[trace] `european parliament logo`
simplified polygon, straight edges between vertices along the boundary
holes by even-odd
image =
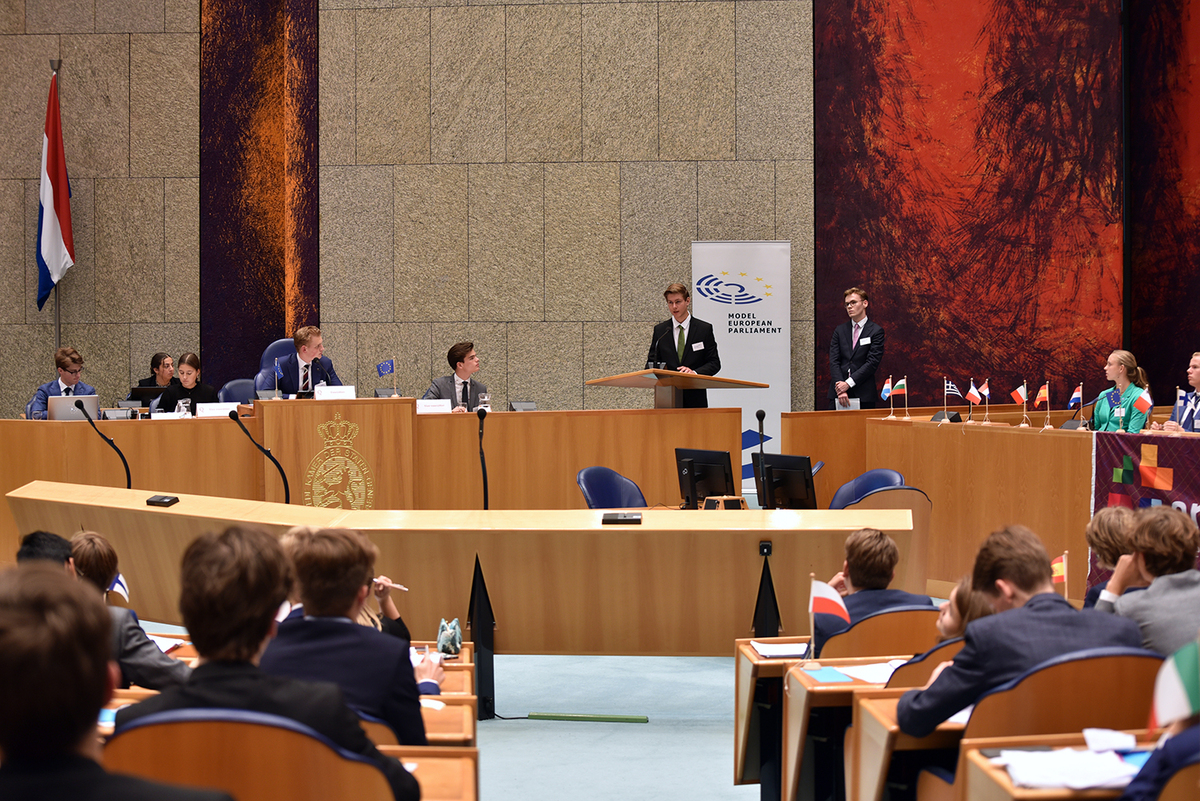
[[[727,305],[747,305],[761,302],[766,299],[749,291],[745,285],[726,280],[715,275],[709,274],[697,280],[695,287],[697,294],[714,302]],[[762,289],[771,289],[768,284]],[[748,276],[745,272],[739,276]],[[759,282],[763,280],[759,278],[754,280]],[[769,297],[770,292],[763,293]]]

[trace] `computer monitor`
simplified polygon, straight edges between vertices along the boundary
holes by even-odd
[[[699,501],[710,496],[737,495],[733,475],[730,452],[722,451],[676,448],[675,451],[681,496],[684,500],[684,508],[697,510]]]
[[[140,401],[142,407],[149,407],[152,400],[158,397],[164,392],[167,387],[163,386],[152,386],[148,387],[136,386],[131,388],[127,399]]]
[[[761,454],[754,452],[751,456],[757,492],[760,506],[765,509],[817,509],[810,457],[768,453]]]

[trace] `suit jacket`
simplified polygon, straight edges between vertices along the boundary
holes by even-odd
[[[848,397],[860,399],[861,408],[875,408],[878,398],[875,374],[883,358],[885,349],[885,336],[883,327],[868,317],[860,335],[857,347],[853,347],[853,324],[850,320],[836,327],[830,345],[830,365],[831,381],[827,398],[836,401],[837,395],[835,387],[836,382],[853,378],[854,384],[848,392]],[[863,339],[870,339],[865,344]]]
[[[278,363],[283,373],[282,377],[278,379],[278,389],[280,393],[285,395],[294,394],[299,391],[299,375],[300,361],[297,353],[290,353],[279,359]],[[342,386],[343,382],[337,375],[329,358],[323,356],[313,362],[311,373],[312,386],[314,387],[322,381],[331,386]],[[273,364],[268,368],[273,370]]]
[[[122,671],[122,686],[127,687],[132,683],[151,689],[160,690],[183,685],[191,674],[191,668],[186,664],[165,654],[145,633],[128,609],[108,606],[112,624],[112,652]]]
[[[1200,571],[1192,569],[1178,573],[1157,576],[1143,592],[1126,592],[1113,603],[1100,598],[1095,605],[1096,610],[1115,613],[1138,623],[1144,647],[1165,655],[1171,655],[1189,642],[1195,640],[1197,631],[1200,627]]]
[[[677,343],[672,334],[675,324],[673,317],[654,326],[647,362],[665,362],[667,370],[677,370],[681,365],[690,368],[698,374],[712,376],[717,374],[721,367],[717,345],[711,324],[691,316],[682,361],[678,358]],[[706,390],[682,390],[682,404],[684,408],[708,408]]]
[[[0,797],[8,801],[44,801],[48,799],[71,799],[75,801],[232,801],[232,797],[224,792],[161,784],[125,775],[108,773],[95,761],[79,755],[65,754],[32,764],[5,762],[0,768]]]
[[[427,745],[419,701],[419,693],[410,659],[408,642],[344,618],[289,618],[279,625],[277,635],[269,644],[260,663],[261,669],[270,674],[306,680],[332,682],[339,685],[350,707],[386,721],[403,745]]]
[[[201,708],[241,709],[288,717],[315,730],[343,749],[365,757],[378,765],[385,774],[397,801],[418,801],[420,794],[418,782],[396,760],[383,756],[368,739],[359,724],[357,716],[347,707],[341,690],[334,684],[308,682],[270,675],[248,662],[209,662],[196,667],[187,683],[118,711],[116,717],[117,729],[141,717],[158,712],[176,709]]]
[[[425,393],[422,399],[448,399],[452,401],[452,407],[456,407],[461,404],[461,395],[455,393],[455,376],[452,374],[435,379]],[[478,408],[480,395],[488,392],[487,387],[472,377],[469,381],[469,398],[468,411],[473,411]]]
[[[49,397],[61,396],[61,391],[58,379],[55,379],[40,386],[36,391],[32,403],[31,411],[35,414],[40,412],[44,418],[47,410]],[[74,396],[97,395],[95,388],[79,380],[72,391]]]
[[[1127,786],[1119,801],[1157,801],[1163,789],[1169,780],[1184,767],[1200,761],[1200,724],[1197,724],[1172,737],[1152,753],[1147,761]]]
[[[899,589],[869,589],[857,591],[843,598],[851,618],[852,623],[848,624],[838,616],[830,614],[814,614],[813,646],[815,655],[819,656],[824,643],[830,636],[845,631],[852,625],[864,618],[877,612],[896,607],[920,605],[933,607],[932,601],[929,596],[912,594]]]
[[[1053,593],[1041,593],[1031,598],[1024,606],[972,621],[966,628],[963,648],[929,688],[924,690],[911,690],[902,696],[897,707],[897,720],[902,731],[916,737],[927,736],[943,721],[976,701],[986,692],[1019,676],[1043,661],[1069,653],[1090,648],[1114,646],[1141,648],[1141,635],[1132,621],[1095,610],[1076,611],[1065,599]]]
[[[1196,390],[1187,393],[1181,405],[1177,402],[1172,411],[1168,419],[1175,422],[1181,422],[1180,418],[1181,414],[1185,417],[1188,406],[1193,402],[1197,394]],[[1184,428],[1185,431],[1195,432],[1200,431],[1200,408],[1194,413],[1192,418]]]
[[[1149,414],[1139,411],[1133,406],[1144,390],[1131,383],[1121,395],[1119,404],[1115,407],[1111,404],[1112,387],[1100,394],[1093,407],[1091,422],[1091,428],[1096,431],[1118,432],[1122,431],[1137,433],[1147,426],[1152,409]],[[1114,413],[1116,408],[1122,408],[1124,412],[1124,421]]]

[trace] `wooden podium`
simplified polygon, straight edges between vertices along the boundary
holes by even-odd
[[[641,371],[585,381],[586,385],[643,388],[653,388],[655,395],[655,408],[681,408],[681,394],[683,390],[692,389],[749,388],[768,388],[770,384],[741,380],[724,378],[659,369],[647,369]]]

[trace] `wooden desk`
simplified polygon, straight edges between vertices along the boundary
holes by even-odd
[[[798,793],[799,778],[802,772],[805,744],[811,712],[814,708],[851,707],[857,690],[882,688],[883,684],[874,684],[854,678],[848,683],[817,682],[803,664],[794,664],[784,676],[783,699],[783,727],[781,740],[782,756],[781,787],[784,801],[795,801]],[[818,660],[821,666],[835,668],[884,663],[896,659],[908,659],[908,656],[873,656]],[[830,770],[834,766],[824,766]]]
[[[402,762],[419,782],[422,801],[475,801],[478,797],[478,749],[473,747],[403,746],[379,746],[379,751]]]
[[[880,801],[892,755],[896,751],[953,748],[958,746],[964,729],[963,725],[944,722],[931,734],[925,737],[917,738],[901,732],[896,720],[897,703],[904,690],[860,690],[855,700],[852,726],[847,741],[847,801]]]
[[[445,697],[439,696],[424,696],[421,700],[421,711],[427,740],[430,745],[452,746],[475,746],[477,699],[475,695],[463,696],[449,695]]]
[[[604,526],[601,510],[463,511],[350,511],[184,495],[170,508],[147,507],[145,491],[34,482],[7,495],[15,519],[23,526],[72,531],[82,526],[104,532],[118,552],[141,617],[178,623],[179,565],[184,549],[198,534],[237,522],[255,523],[278,535],[298,524],[344,527],[365,531],[381,550],[375,569],[402,581],[412,590],[397,601],[416,640],[432,640],[439,618],[456,616],[465,623],[474,561],[478,554],[498,623],[494,644],[500,653],[692,655],[727,655],[729,643],[750,631],[763,561],[758,542],[772,541],[771,564],[782,621],[789,634],[807,633],[808,583],[785,578],[838,572],[844,560],[844,538],[853,530],[869,526],[888,532],[897,542],[903,562],[912,547],[912,516],[909,510],[645,510],[641,526]],[[899,579],[901,589],[923,591]]]
[[[761,682],[774,681],[776,685],[775,692],[781,709],[782,701],[778,686],[785,673],[800,660],[794,658],[768,659],[761,657],[751,644],[751,638],[735,640],[735,784],[750,784],[759,782],[762,750],[762,728],[772,721],[761,721],[761,714],[754,699]],[[808,644],[809,636],[762,638],[774,643]]]
[[[690,389],[755,388],[768,388],[769,384],[756,382],[661,369],[647,369],[642,371],[589,380],[584,383],[590,386],[601,386],[643,388],[654,388],[655,408],[678,408],[682,406],[682,391]]]

